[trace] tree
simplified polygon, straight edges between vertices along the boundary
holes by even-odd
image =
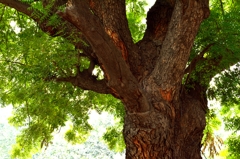
[[[142,38],[136,34],[142,31],[143,27],[134,23],[139,21],[138,10],[141,16],[143,2],[132,0],[123,1],[119,0],[26,0],[0,0],[3,5],[1,9],[1,38],[3,42],[1,49],[1,101],[6,104],[14,104],[15,114],[10,121],[16,125],[26,127],[17,139],[18,143],[14,149],[14,156],[21,156],[38,146],[47,146],[52,138],[51,133],[64,125],[67,120],[72,120],[72,127],[66,134],[66,138],[71,141],[83,141],[87,138],[88,132],[91,128],[87,122],[88,110],[93,109],[106,110],[111,112],[117,117],[122,117],[119,123],[124,122],[123,136],[126,146],[126,158],[200,158],[201,142],[206,123],[205,118],[207,111],[207,92],[211,79],[217,74],[235,64],[239,61],[238,47],[237,43],[239,31],[238,17],[232,16],[237,13],[238,2],[212,1],[210,10],[208,0],[193,0],[183,1],[157,0],[147,14],[147,26]],[[15,20],[22,31],[18,34],[6,25]],[[119,134],[115,128],[109,129],[112,134]],[[133,4],[133,9],[126,9],[126,5]],[[113,96],[106,96],[98,94],[108,94]],[[5,6],[16,9],[17,11],[7,8]],[[209,17],[201,26],[202,21]],[[234,17],[235,21],[228,21]],[[126,10],[130,12],[127,17]],[[43,34],[38,28],[47,34]]]

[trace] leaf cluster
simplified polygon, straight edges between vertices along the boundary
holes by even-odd
[[[126,4],[127,11],[127,15],[128,23],[131,33],[133,39],[135,43],[136,42],[137,42],[143,38],[143,34],[146,28],[146,24],[144,22],[143,24],[143,19],[146,18],[146,13],[145,8],[147,4],[148,3],[144,0],[130,0],[126,1],[127,5]]]
[[[239,51],[240,47],[239,42],[240,41],[239,36],[240,32],[239,13],[240,6],[238,2],[226,0],[220,1],[216,0],[212,0],[210,3],[211,9],[211,13],[209,18],[205,20],[201,25],[193,46],[189,60],[189,64],[194,58],[200,54],[200,52],[210,44],[212,44],[209,50],[203,54],[203,56],[199,59],[195,68],[191,73],[192,80],[199,82],[203,85],[207,86],[213,77],[219,73],[240,61],[240,55]]]
[[[213,109],[210,109],[207,114],[206,119],[206,126],[203,133],[204,133],[204,135],[202,139],[202,145],[203,143],[202,151],[201,151],[203,155],[208,154],[208,155],[210,158],[214,158],[214,156],[218,155],[220,150],[221,150],[221,146],[223,145],[223,140],[220,136],[215,134],[214,132],[219,129],[222,123],[221,122],[217,114],[216,115],[217,110]]]

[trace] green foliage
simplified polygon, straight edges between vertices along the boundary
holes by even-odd
[[[235,131],[227,141],[229,158],[240,158],[236,155],[240,153],[237,148],[237,144],[239,141],[239,135],[236,134],[240,131],[239,124],[237,124],[239,120],[240,99],[240,77],[239,64],[237,64],[240,60],[240,54],[239,35],[240,31],[239,14],[240,5],[239,1],[221,0],[223,1],[212,0],[210,4],[211,8],[211,13],[209,18],[202,23],[193,47],[189,61],[190,61],[195,57],[210,44],[213,44],[210,48],[204,55],[202,59],[198,61],[196,68],[190,75],[191,80],[200,82],[203,86],[209,87],[209,83],[216,74],[217,76],[214,80],[213,85],[208,90],[208,97],[211,99],[216,99],[221,102],[221,115],[224,121],[226,130]],[[215,151],[222,143],[219,137],[214,135],[215,127],[217,123],[215,118],[209,118],[208,116],[206,129],[204,131],[204,139],[203,137],[204,148],[208,147],[210,154],[208,154],[212,157]],[[235,66],[230,68],[230,67],[236,64]]]
[[[82,70],[88,68],[89,62],[86,58],[81,58],[79,50],[75,50],[75,47],[67,41],[61,38],[51,38],[39,30],[33,22],[22,15],[17,14],[11,9],[2,7],[0,12],[4,13],[1,19],[0,28],[1,35],[0,52],[0,96],[2,105],[13,105],[13,116],[8,120],[11,124],[17,127],[21,127],[22,132],[17,138],[17,142],[13,148],[12,153],[12,157],[26,158],[44,146],[48,146],[52,139],[52,134],[66,125],[66,121],[71,121],[71,128],[66,133],[65,138],[72,143],[78,143],[86,140],[91,129],[91,127],[88,122],[88,116],[91,109],[96,109],[100,112],[105,110],[110,111],[114,114],[119,117],[123,115],[123,108],[116,110],[115,107],[122,107],[121,103],[109,95],[102,95],[88,91],[84,91],[71,85],[70,83],[59,83],[48,80],[55,77],[65,77],[74,76],[77,70],[76,65]],[[17,26],[22,28],[18,34],[10,25],[11,22],[15,22]]]
[[[125,149],[125,144],[122,132],[122,126],[123,128],[122,124],[116,124],[113,126],[108,128],[106,132],[103,137],[103,138],[107,144],[110,149],[115,151],[118,152],[123,152]]]
[[[227,130],[232,132],[228,139],[227,138],[228,152],[228,158],[233,158],[231,159],[239,158],[240,150],[239,148],[240,144],[240,134],[239,136],[240,130],[240,107],[238,103],[238,105],[231,103],[233,104],[228,103],[228,105],[224,105],[224,106],[222,109],[222,115],[224,116],[225,128]]]
[[[207,155],[203,153],[209,152],[207,153],[210,158],[214,158],[214,156],[218,155],[220,150],[221,150],[221,146],[223,145],[223,139],[219,136],[213,133],[219,129],[222,123],[221,122],[219,118],[216,113],[217,111],[218,110],[210,109],[207,114],[206,119],[206,126],[204,131],[204,135],[202,141],[203,146],[202,149],[202,154]]]
[[[240,158],[240,152],[239,154],[240,146],[240,139],[239,141],[240,135],[238,134],[239,135],[235,134],[232,134],[228,139],[227,143],[228,145],[228,150],[229,152],[227,158],[230,159],[236,159]]]
[[[228,158],[239,158],[240,150],[239,148],[240,138],[239,134],[240,130],[240,97],[240,71],[238,63],[237,65],[228,70],[226,70],[214,80],[215,82],[215,86],[214,86],[210,89],[211,95],[211,96],[216,98],[220,101],[222,105],[221,112],[225,125],[225,129],[228,131],[232,131],[232,133],[229,138],[228,138],[226,143],[228,146]]]
[[[113,98],[97,98],[94,100],[98,103],[106,102],[107,103],[112,103],[109,105],[99,104],[102,106],[100,107],[95,107],[95,110],[98,110],[99,112],[104,111],[111,113],[114,117],[115,124],[114,125],[107,128],[107,130],[103,136],[103,138],[102,138],[111,150],[113,150],[116,152],[123,152],[125,149],[125,145],[123,137],[122,130],[124,122],[124,118],[123,118],[125,114],[124,108],[121,102]]]
[[[146,19],[146,12],[144,8],[145,6],[146,8],[147,2],[144,0],[139,1],[137,0],[129,0],[125,3],[127,3],[127,14],[128,24],[133,38],[134,42],[137,42],[142,39],[143,35],[144,32],[146,28],[146,24],[145,24],[142,22],[145,17]]]
[[[35,154],[30,158],[35,159],[50,159],[58,157],[62,159],[74,158],[83,159],[87,159],[92,158],[96,159],[109,158],[117,158],[117,156],[123,156],[124,154],[115,153],[109,150],[107,146],[102,142],[99,141],[106,127],[113,124],[112,120],[113,116],[106,113],[106,112],[99,114],[95,113],[95,111],[91,111],[89,122],[93,128],[93,129],[89,135],[89,138],[84,143],[80,144],[75,144],[73,145],[64,140],[63,136],[64,131],[68,126],[54,133],[54,138],[47,148],[40,151]],[[15,142],[15,137],[19,131],[15,129],[7,123],[6,116],[10,116],[10,111],[9,107],[5,108],[0,108],[0,144],[1,142],[0,149],[1,159],[8,159],[11,157],[8,153],[12,146]],[[14,149],[15,148],[21,147],[18,145],[14,145]],[[38,145],[35,149],[39,149]]]
[[[230,106],[227,108],[230,109],[235,103],[235,105],[239,105],[240,103],[239,97],[240,93],[240,73],[239,64],[238,64],[231,69],[226,70],[219,75],[221,76],[219,76],[214,79],[215,83],[215,87],[212,87],[210,93],[212,93],[211,95],[221,101],[222,104],[226,106]],[[225,112],[229,111],[230,110],[226,110]]]
[[[198,61],[195,71],[191,73],[191,78],[196,81],[200,81],[204,85],[208,86],[211,79],[217,74],[226,69],[240,61],[240,55],[239,51],[240,47],[239,43],[240,39],[239,40],[240,29],[239,16],[240,3],[237,1],[226,0],[220,1],[224,3],[222,7],[221,3],[217,0],[212,0],[210,4],[211,8],[211,13],[209,18],[202,23],[197,36],[195,40],[191,54],[189,60],[190,61],[205,48],[210,44],[213,44],[208,51],[204,55],[202,59]]]
[[[65,134],[65,139],[69,142],[74,144],[78,143],[82,143],[86,141],[86,140],[89,135],[88,129],[86,130],[85,130],[81,127],[77,127],[76,129],[76,125],[75,127],[68,130]]]

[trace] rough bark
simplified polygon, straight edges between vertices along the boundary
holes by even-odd
[[[201,146],[201,140],[203,135],[203,131],[205,126],[205,112],[202,107],[207,105],[202,103],[200,99],[184,91],[178,101],[171,103],[164,101],[160,101],[152,104],[154,105],[154,108],[147,112],[141,113],[127,113],[125,119],[124,134],[126,145],[126,159],[160,159],[164,158],[169,159],[179,159],[177,158],[186,159],[196,159],[201,158],[200,152]],[[176,106],[180,108],[177,111],[175,108]]]
[[[209,15],[208,0],[157,0],[155,4],[150,10],[147,17],[147,29],[143,39],[135,45],[132,41],[128,27],[125,10],[125,0],[68,0],[65,12],[55,10],[57,14],[65,23],[63,28],[66,34],[57,34],[67,39],[69,34],[81,32],[80,37],[86,41],[89,47],[82,48],[88,57],[101,67],[104,72],[105,78],[100,81],[93,79],[91,75],[86,72],[80,72],[74,77],[56,78],[52,77],[46,80],[52,80],[70,82],[74,85],[83,89],[87,89],[102,93],[109,93],[120,99],[124,104],[126,112],[124,128],[123,132],[126,145],[126,159],[158,159],[162,158],[171,159],[196,159],[201,158],[200,153],[202,133],[205,126],[205,115],[207,106],[205,93],[206,89],[198,83],[192,83],[193,89],[187,89],[182,83],[184,73],[189,72],[185,70],[192,46],[199,27],[203,19]],[[27,10],[28,6],[16,0],[0,0],[0,2],[16,9],[32,17],[38,24],[40,21],[32,16],[32,12]],[[52,31],[45,23],[41,23],[40,27],[46,32]],[[73,42],[77,48],[85,47]],[[194,61],[191,65],[196,65]]]

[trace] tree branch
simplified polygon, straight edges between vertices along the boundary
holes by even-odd
[[[60,36],[67,39],[68,40],[77,47],[75,48],[83,51],[83,54],[88,55],[86,56],[90,59],[94,59],[95,63],[98,64],[97,60],[96,55],[95,56],[91,47],[89,47],[89,44],[85,38],[79,31],[77,28],[70,23],[62,19],[62,25],[54,26],[52,26],[48,25],[48,20],[42,21],[38,18],[44,16],[44,14],[39,11],[35,9],[28,9],[32,6],[31,5],[21,2],[17,0],[0,0],[0,3],[15,9],[20,12],[23,13],[31,18],[37,23],[38,23],[40,28],[51,36]],[[61,5],[67,0],[59,0],[60,3],[56,5]],[[54,10],[56,11],[56,7]]]
[[[12,8],[16,9],[16,10],[25,14],[30,17],[36,21],[39,21],[39,18],[35,17],[33,14],[34,11],[28,8],[31,7],[29,4],[24,3],[17,0],[0,0],[0,4],[1,3]]]
[[[187,79],[189,80],[186,80],[185,84],[190,84],[190,85],[194,82],[205,87],[209,84],[212,78],[217,74],[225,70],[226,67],[220,67],[221,62],[222,60],[222,56],[218,56],[220,57],[217,57],[209,59],[206,58],[202,59],[203,65],[202,64],[202,69],[199,71],[197,71],[193,70],[194,76],[196,78],[192,78],[192,77],[189,73]]]
[[[195,56],[187,68],[185,69],[184,74],[189,73],[194,70],[199,60],[200,61],[202,58],[203,60],[203,56],[214,44],[215,43],[211,43],[209,44],[196,56]]]
[[[223,1],[222,0],[218,0],[220,1],[220,4],[223,16],[225,14],[224,10]]]
[[[90,75],[87,70],[84,70],[84,71],[77,73],[77,75],[73,77],[61,77],[51,76],[44,79],[46,81],[66,82],[68,82],[72,84],[74,86],[81,88],[81,89],[94,91],[98,93],[104,94],[108,94],[111,93],[109,88],[107,87],[106,82],[103,78],[103,80],[97,80],[96,77]]]
[[[117,48],[121,51],[122,56],[124,60],[129,66],[131,70],[131,71],[135,77],[139,76],[141,74],[139,71],[138,67],[135,67],[142,64],[139,59],[139,53],[140,53],[139,49],[133,42],[129,28],[126,13],[126,4],[125,0],[90,0],[90,4],[89,2],[90,7],[94,13],[100,20],[103,26],[105,31],[109,36],[112,40]]]
[[[0,4],[1,3],[12,8],[16,9],[16,10],[25,14],[31,18],[36,22],[38,23],[40,27],[43,31],[48,33],[52,36],[56,36],[56,33],[59,32],[57,35],[65,38],[71,41],[76,47],[76,49],[81,49],[86,56],[90,59],[96,64],[98,64],[98,60],[96,59],[96,55],[94,55],[93,50],[89,47],[89,43],[85,44],[84,45],[82,41],[78,42],[75,42],[76,38],[80,38],[86,42],[87,42],[84,37],[80,34],[78,29],[70,23],[66,21],[61,22],[64,25],[58,26],[56,27],[47,25],[47,21],[41,22],[39,18],[37,17],[41,17],[45,15],[37,10],[29,9],[31,7],[29,4],[23,3],[17,0],[0,0]],[[105,80],[95,80],[97,79],[86,72],[80,72],[82,73],[78,73],[76,77],[54,77],[54,76],[46,78],[45,80],[49,81],[50,80],[54,80],[58,82],[69,82],[73,84],[75,86],[79,87],[83,89],[90,90],[100,93],[104,93],[105,94],[110,93],[109,88],[107,88]],[[38,16],[34,16],[37,12]]]
[[[105,1],[99,0],[90,0],[90,7],[94,12],[95,15],[97,15],[104,27],[105,31],[113,41],[116,46],[121,50],[122,56],[127,63],[129,63],[129,61],[128,56],[129,52],[132,48],[133,43],[130,31],[128,26],[128,22],[126,16],[126,7],[125,0],[103,0]]]
[[[156,65],[159,56],[163,41],[164,41],[172,15],[173,10],[175,2],[175,0],[171,1],[165,0],[156,0],[155,4],[150,9],[147,14],[147,28],[144,34],[144,35],[143,39],[138,42],[137,45],[142,49],[139,49],[138,53],[141,58],[140,64],[137,65],[136,68],[141,67],[142,72],[140,72],[141,75],[139,79],[141,80],[150,75]]]
[[[177,92],[171,95],[178,95],[181,83],[181,80],[184,74],[184,72],[190,53],[193,43],[199,27],[202,21],[206,16],[207,2],[203,1],[193,0],[182,1],[180,0],[176,0],[173,12],[171,17],[171,21],[169,22],[167,32],[162,44],[160,53],[153,71],[149,78],[149,82],[153,82],[157,84],[152,87],[159,87],[163,90],[170,92]],[[151,89],[157,89],[153,88]]]

